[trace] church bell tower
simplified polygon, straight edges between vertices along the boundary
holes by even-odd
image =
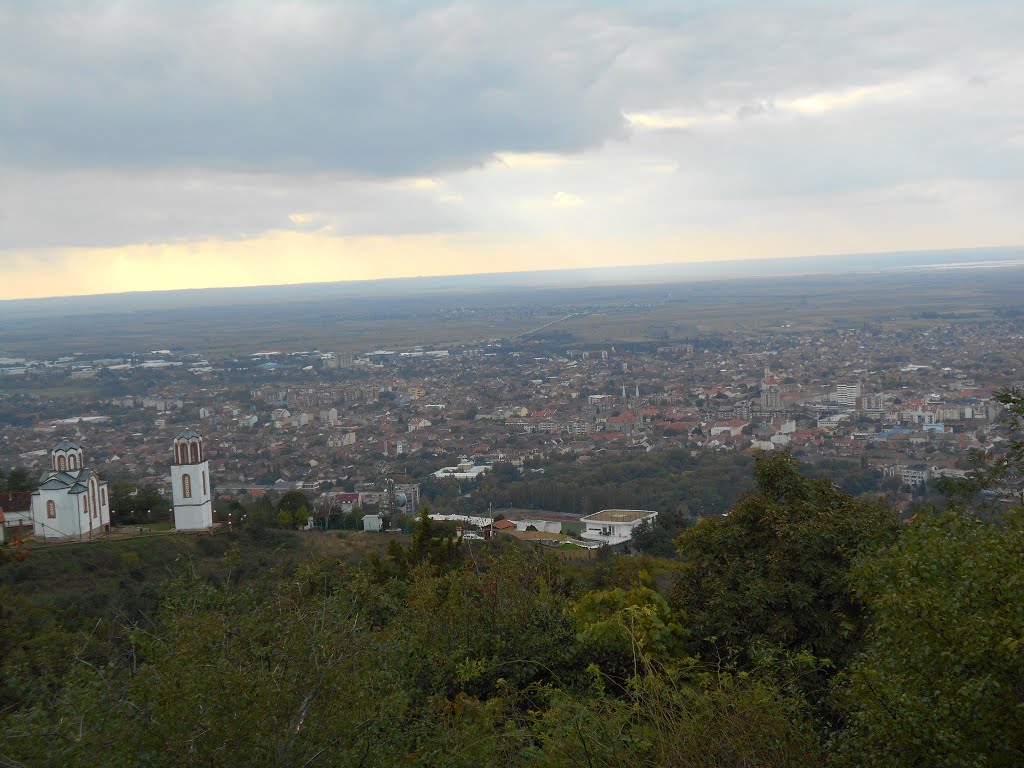
[[[207,530],[213,526],[212,493],[209,465],[206,459],[202,436],[190,429],[186,429],[174,438],[173,445],[174,460],[171,469],[174,524],[176,530]]]

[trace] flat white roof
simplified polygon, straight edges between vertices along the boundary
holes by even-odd
[[[653,515],[657,515],[657,511],[645,510],[607,509],[580,518],[581,521],[603,522],[614,523],[628,523],[637,521]]]

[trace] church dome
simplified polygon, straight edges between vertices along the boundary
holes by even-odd
[[[51,467],[54,471],[67,472],[74,472],[82,469],[84,465],[82,449],[76,444],[66,439],[62,439],[51,451]]]
[[[174,438],[173,444],[174,460],[176,464],[198,464],[205,460],[202,435],[190,428],[186,428]]]

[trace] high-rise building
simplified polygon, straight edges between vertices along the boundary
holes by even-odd
[[[762,383],[760,400],[761,410],[770,411],[782,410],[781,389],[781,385],[778,379],[767,371]]]
[[[861,408],[863,412],[870,414],[880,414],[886,411],[885,395],[881,393],[862,395],[861,404]]]
[[[861,395],[861,385],[859,381],[852,383],[838,383],[835,398],[837,403],[844,406],[852,407],[856,406],[856,401]]]

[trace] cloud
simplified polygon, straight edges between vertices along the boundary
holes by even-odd
[[[553,195],[551,202],[551,206],[555,208],[573,208],[581,206],[585,202],[583,198],[575,194],[559,191]]]
[[[696,126],[727,122],[731,119],[727,115],[689,116],[673,116],[665,114],[649,113],[630,113],[624,115],[629,124],[641,128],[659,130],[677,130],[691,128]]]
[[[0,2],[0,269],[8,286],[39,260],[72,253],[79,266],[93,258],[98,280],[119,281],[112,252],[157,261],[187,243],[225,260],[215,273],[233,281],[251,267],[242,253],[282,242],[282,230],[313,239],[291,241],[321,258],[281,260],[297,281],[317,279],[352,243],[383,242],[425,250],[409,269],[450,269],[464,257],[501,258],[503,269],[534,262],[502,242],[532,246],[550,236],[562,243],[547,259],[583,259],[597,237],[618,243],[623,254],[657,239],[661,253],[728,255],[742,248],[813,253],[942,245],[940,234],[962,245],[1023,241],[1024,113],[1024,5],[1011,2],[931,2],[798,3],[787,0],[732,3],[466,3],[188,0]],[[392,269],[381,250],[360,250],[360,268]],[[434,237],[474,243],[482,250],[431,248]]]
[[[870,85],[836,91],[819,92],[808,96],[782,100],[775,102],[774,106],[782,110],[806,114],[820,114],[837,109],[849,108],[878,97],[887,90],[880,85]]]
[[[893,82],[884,84],[874,84],[745,103],[737,105],[723,104],[720,112],[688,115],[669,112],[651,113],[628,113],[623,115],[630,125],[640,129],[661,130],[681,130],[728,124],[739,121],[765,117],[776,117],[788,115],[822,116],[837,110],[853,109],[874,103],[908,101],[912,100],[917,92],[915,84],[907,82]]]
[[[459,5],[430,7],[407,4],[232,2],[214,0],[208,3],[187,2],[31,4],[7,1],[0,12],[0,165],[58,168],[148,168],[187,167],[284,172],[333,170],[373,176],[415,176],[485,163],[494,153],[571,152],[600,144],[621,131],[622,120],[607,87],[596,81],[613,60],[618,41],[604,39],[601,19],[576,21],[570,9]],[[570,28],[575,41],[567,47],[564,39]]]
[[[561,167],[574,162],[574,157],[540,152],[526,153],[498,152],[495,156],[498,163],[502,166],[512,169],[542,170]]]
[[[366,176],[426,177],[485,164],[495,157],[511,167],[548,167],[559,158],[623,138],[628,124],[651,128],[680,128],[725,121],[719,106],[773,103],[779,108],[814,114],[867,99],[875,86],[929,67],[962,69],[964,80],[993,82],[1004,56],[1017,52],[1023,12],[1011,3],[989,3],[982,14],[971,3],[922,3],[795,6],[787,2],[729,5],[577,4],[470,4],[289,2],[88,2],[31,3],[0,1],[0,165],[57,169],[88,168],[161,169],[181,167],[282,173],[334,171]]]
[[[429,187],[410,179],[363,180],[329,174],[260,174],[188,169],[133,172],[111,170],[41,171],[22,169],[0,170],[0,251],[27,248],[111,247],[134,243],[157,243],[208,238],[245,239],[287,224],[306,230],[329,225],[335,233],[346,235],[396,235],[462,231],[466,225],[439,197],[441,186]]]

